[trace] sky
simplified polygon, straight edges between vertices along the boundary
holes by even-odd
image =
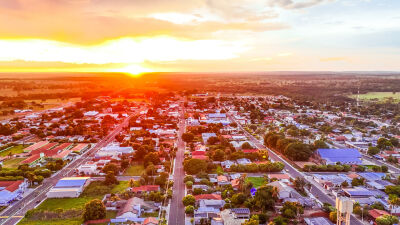
[[[0,0],[0,72],[52,72],[56,71],[99,72],[115,71],[136,74],[143,72],[207,72],[268,71],[400,71],[400,1],[396,0]]]

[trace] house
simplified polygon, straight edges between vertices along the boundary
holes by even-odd
[[[150,213],[155,211],[159,208],[153,204],[149,202],[145,202],[142,198],[133,197],[128,200],[123,208],[119,211],[118,212],[116,218],[120,219],[124,218],[128,220],[134,220],[139,217],[143,212],[147,212]],[[149,222],[154,222],[154,220],[150,220]]]
[[[232,208],[231,211],[234,215],[235,218],[238,219],[249,219],[250,217],[250,210],[247,208]]]
[[[343,189],[344,195],[353,199],[356,198],[366,198],[370,197],[375,196],[375,193],[365,188],[361,187],[354,187],[356,188],[351,188]]]
[[[39,154],[36,154],[31,156],[20,162],[21,166],[23,164],[27,164],[31,167],[36,165],[37,163],[41,161],[43,157],[43,153]]]
[[[86,186],[89,185],[90,181],[90,177],[67,177],[59,180],[55,186],[46,194],[48,198],[75,198],[80,196]]]
[[[222,200],[222,199],[221,195],[217,194],[202,194],[194,196],[196,200],[196,202],[200,200]]]
[[[153,217],[148,217],[143,221],[143,225],[158,225],[159,222],[158,219],[157,219]]]
[[[225,206],[225,201],[223,200],[214,200],[203,199],[199,200],[199,203],[198,203],[200,207],[210,208],[219,209],[223,208],[224,204]]]
[[[317,149],[316,154],[316,158],[320,160],[325,164],[328,165],[335,165],[338,163],[350,165],[360,165],[362,164],[361,157],[362,157],[360,153],[357,149]]]
[[[322,217],[316,217],[312,218],[304,218],[304,222],[308,225],[333,225],[333,224],[328,218]]]
[[[369,215],[374,219],[374,221],[379,217],[384,215],[388,215],[390,214],[386,211],[377,209],[371,209],[373,210],[368,210]]]
[[[291,193],[296,191],[294,189],[288,186],[282,182],[280,181],[276,181],[268,184],[270,186],[276,187],[278,190],[278,198],[282,200],[291,197]]]
[[[13,202],[13,201],[21,199],[24,192],[28,186],[27,182],[24,181],[26,180],[17,180],[15,181],[0,181],[0,206],[6,206]]]
[[[247,165],[252,163],[249,159],[245,158],[240,158],[242,159],[238,159],[236,160],[238,164],[243,165]]]
[[[219,186],[222,186],[232,184],[227,180],[229,179],[225,176],[221,175],[217,177],[217,181]]]
[[[96,164],[92,163],[87,163],[82,165],[81,165],[77,168],[77,172],[80,174],[82,174],[82,173],[86,175],[96,174],[98,173],[97,166]]]
[[[202,220],[203,219],[209,220],[207,219],[218,217],[220,210],[212,207],[206,208],[208,207],[199,207],[198,209],[194,211],[194,220],[195,224],[200,224]]]
[[[230,169],[231,166],[237,163],[234,162],[229,160],[227,160],[222,162],[221,161],[221,165],[223,168]]]

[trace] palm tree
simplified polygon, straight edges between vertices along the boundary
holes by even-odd
[[[247,176],[247,174],[242,174],[238,179],[239,190],[242,192],[244,191],[245,184]]]

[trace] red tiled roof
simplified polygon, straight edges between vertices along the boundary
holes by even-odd
[[[21,162],[20,164],[29,164],[39,159],[40,158],[40,154],[35,154],[26,159]]]
[[[56,146],[59,143],[50,143],[42,147],[31,151],[30,154],[33,155],[42,153],[49,150],[50,149]]]
[[[158,224],[158,220],[156,218],[152,217],[148,217],[144,220],[143,225],[145,225],[150,223],[157,224]]]
[[[221,195],[215,194],[202,194],[194,196],[196,200],[196,201],[204,199],[211,200],[222,200],[222,199]]]
[[[15,181],[0,181],[0,187],[5,187],[5,190],[7,190],[11,192],[13,192],[19,188],[19,187],[23,182],[23,180],[19,180]]]
[[[209,158],[207,156],[203,155],[193,155],[192,158],[197,159],[206,160]]]
[[[204,155],[207,153],[204,151],[193,151],[192,154],[192,156],[197,155]]]
[[[270,174],[267,176],[271,179],[273,178],[280,179],[288,179],[290,178],[288,174]]]
[[[254,153],[258,152],[258,149],[246,149],[241,151],[245,152],[243,153]]]
[[[383,215],[389,215],[389,213],[388,212],[383,210],[373,209],[374,210],[369,210],[368,212],[372,218],[373,217],[375,219]]]

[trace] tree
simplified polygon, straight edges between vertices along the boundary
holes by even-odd
[[[304,213],[304,209],[303,208],[299,203],[295,202],[291,202],[287,201],[288,202],[285,202],[283,206],[280,211],[281,211],[282,215],[287,218],[292,219],[296,218],[299,214],[303,214]]]
[[[182,201],[184,205],[184,206],[188,206],[190,205],[194,206],[196,201],[194,196],[192,195],[189,195],[185,196],[182,200]]]
[[[338,222],[337,221],[337,211],[333,211],[329,213],[329,219],[334,223]]]
[[[375,221],[377,225],[391,225],[396,224],[400,221],[399,220],[396,216],[388,215],[385,215],[378,217]]]
[[[308,183],[304,178],[300,177],[296,177],[294,181],[293,182],[295,189],[300,192],[305,192],[304,188],[307,184]]]
[[[285,147],[284,153],[286,156],[295,161],[307,161],[312,154],[313,154],[313,150],[311,149],[309,145],[300,142],[297,142],[289,144],[286,148]]]
[[[377,146],[379,149],[386,150],[391,148],[392,146],[393,148],[393,145],[391,141],[385,138],[379,138],[377,142]]]
[[[151,152],[145,155],[143,161],[144,159],[144,166],[146,167],[151,163],[155,165],[159,164],[161,161],[160,162],[160,157],[158,153],[154,152]]]
[[[107,185],[117,184],[119,183],[113,172],[109,171],[106,176],[105,179],[104,183]]]
[[[190,181],[194,183],[195,182],[195,178],[194,180],[193,176],[189,175],[186,175],[184,178],[184,182],[187,183],[185,182]]]
[[[148,176],[152,176],[156,174],[156,170],[155,166],[151,163],[146,167],[145,171]]]
[[[365,181],[365,179],[363,178],[354,178],[351,183],[353,187],[357,186],[361,186],[364,185]]]
[[[247,149],[251,149],[252,147],[248,142],[244,142],[241,147],[242,150]]]
[[[194,206],[190,205],[189,205],[185,207],[185,213],[188,214],[193,214],[194,212]]]
[[[316,140],[314,143],[314,149],[325,149],[330,147],[323,141],[321,140]]]
[[[381,150],[377,147],[370,146],[368,149],[367,153],[372,156],[373,155],[375,155],[379,153],[380,151]]]
[[[288,219],[281,216],[278,216],[274,218],[273,221],[268,224],[269,225],[287,225],[288,223]]]
[[[208,137],[207,144],[212,145],[213,145],[219,142],[219,139],[216,137],[213,136],[209,138]]]
[[[349,185],[350,184],[346,181],[343,181],[341,184],[342,189],[343,188],[347,188]]]
[[[270,186],[263,186],[259,188],[255,194],[254,198],[255,200],[255,206],[263,211],[264,211],[267,209],[273,209],[274,205],[278,198],[278,191],[276,187]]]
[[[249,220],[247,220],[243,223],[241,224],[244,225],[259,225],[259,220],[257,215],[253,215]]]
[[[216,161],[224,161],[225,157],[225,154],[223,150],[219,149],[218,149],[214,152],[213,156],[213,160]]]
[[[187,160],[184,161],[184,169],[186,173],[191,174],[191,175],[196,174],[200,172],[203,172],[207,170],[207,165],[206,161],[198,159],[192,159],[194,158]]]
[[[182,136],[182,140],[186,142],[192,142],[194,139],[194,134],[190,133],[183,133]]]
[[[86,204],[84,209],[83,216],[84,221],[93,220],[102,219],[106,217],[106,208],[102,202],[102,201],[98,199],[94,199],[87,203]]]
[[[113,174],[117,174],[119,173],[119,169],[117,165],[113,163],[109,163],[107,164],[103,167],[102,171],[107,174],[108,172],[112,172]]]

